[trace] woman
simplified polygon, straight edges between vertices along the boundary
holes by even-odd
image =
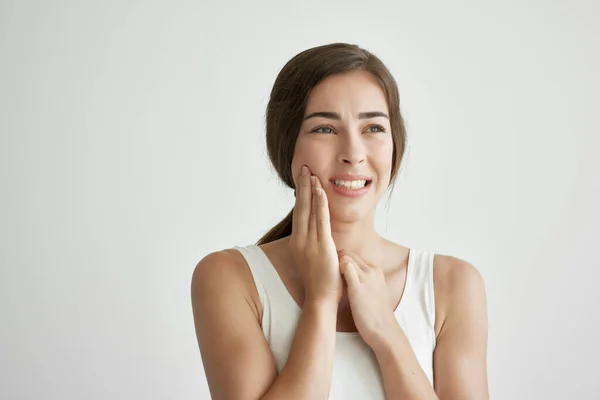
[[[210,253],[199,262],[192,277],[192,300],[197,337],[212,399],[488,399],[486,362],[487,324],[484,283],[478,271],[464,260],[401,246],[381,237],[374,229],[374,216],[377,203],[396,179],[405,147],[405,130],[399,107],[399,93],[394,78],[378,58],[357,46],[339,43],[311,48],[293,57],[279,73],[271,93],[266,116],[266,136],[269,156],[282,181],[296,192],[295,208],[256,244]]]

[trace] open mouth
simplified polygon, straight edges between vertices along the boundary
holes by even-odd
[[[331,180],[330,182],[337,187],[349,190],[357,190],[362,189],[370,185],[372,181],[372,180]]]

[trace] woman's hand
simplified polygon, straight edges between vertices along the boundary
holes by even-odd
[[[343,249],[339,254],[340,270],[347,284],[347,293],[355,325],[362,338],[370,347],[374,348],[386,334],[394,330],[398,325],[395,318],[392,301],[389,294],[383,271],[379,267],[367,265],[359,256]]]
[[[312,302],[329,301],[339,303],[343,290],[342,279],[340,274],[338,254],[331,233],[330,218],[327,198],[319,180],[316,176],[312,176],[309,168],[303,165],[301,174],[298,178],[296,194],[296,202],[293,213],[293,221],[292,232],[289,243],[292,255],[303,281],[305,297],[304,302]]]

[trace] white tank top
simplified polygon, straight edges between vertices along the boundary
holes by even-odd
[[[433,353],[435,346],[435,308],[433,282],[433,253],[410,248],[405,288],[400,302],[394,313],[400,325],[404,331],[419,362],[430,382],[433,386]],[[301,309],[289,293],[269,259],[260,247],[255,244],[244,247],[234,247],[246,260],[255,282],[263,309],[262,330],[276,362],[277,372],[281,371],[286,362],[301,313]],[[374,353],[357,332],[337,332],[330,396],[330,400],[374,399],[386,399],[381,374]]]

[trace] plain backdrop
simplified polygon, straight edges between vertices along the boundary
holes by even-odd
[[[465,259],[477,267],[485,279],[489,314],[489,380],[492,399],[598,399],[600,389],[599,296],[600,183],[599,138],[600,4],[594,1],[440,1],[296,2],[274,1],[225,2],[177,1],[0,1],[0,315],[0,399],[209,399],[209,394],[195,337],[190,300],[190,277],[197,262],[211,251],[253,243],[291,209],[293,193],[279,182],[267,160],[264,136],[265,107],[277,72],[293,55],[309,47],[340,41],[358,44],[382,58],[397,79],[408,132],[408,146],[398,184],[389,202],[384,197],[376,215],[379,233],[401,244]]]

